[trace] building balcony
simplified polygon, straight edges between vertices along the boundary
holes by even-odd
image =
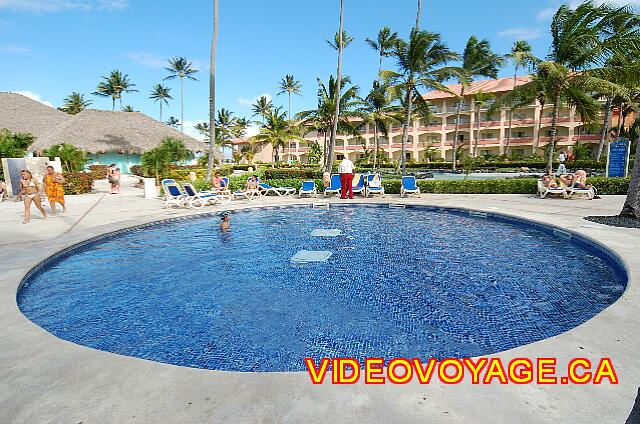
[[[459,129],[469,129],[471,125],[469,122],[465,122],[467,123],[460,123],[458,126]],[[447,124],[445,128],[447,130],[455,130],[456,125],[454,124]]]
[[[480,123],[480,127],[482,128],[493,127],[497,127],[501,126],[501,122],[499,121],[484,121]]]

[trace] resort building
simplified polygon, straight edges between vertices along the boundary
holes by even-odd
[[[160,145],[164,139],[169,137],[183,141],[187,148],[195,153],[206,151],[207,145],[140,112],[127,112],[87,109],[75,115],[70,115],[18,94],[12,93],[0,93],[0,128],[6,128],[13,132],[28,132],[36,138],[35,142],[29,147],[29,151],[39,154],[46,149],[63,143],[70,144],[89,153],[90,165],[115,163],[124,173],[128,173],[131,166],[141,164],[141,154]],[[216,157],[221,163],[224,159],[222,153],[218,151]]]
[[[478,155],[496,155],[508,153],[517,156],[543,155],[549,141],[553,104],[547,104],[543,107],[536,102],[513,111],[511,126],[511,134],[509,138],[509,110],[503,109],[489,114],[490,106],[501,96],[514,88],[514,78],[503,78],[495,80],[475,81],[467,88],[461,102],[461,111],[457,146],[467,153],[477,140]],[[458,99],[450,93],[432,90],[423,97],[430,103],[433,114],[429,122],[411,121],[409,137],[405,152],[408,160],[425,161],[427,157],[452,160]],[[572,108],[561,106],[558,124],[558,145],[570,150],[578,142],[585,145],[592,151],[596,150],[600,139],[601,123],[589,127],[584,124]],[[338,134],[335,149],[336,160],[346,157],[354,161],[365,155],[365,151],[374,149],[373,125],[365,124],[360,130],[362,139]],[[324,133],[310,132],[304,142],[293,141],[281,153],[282,160],[307,163],[310,145],[317,142],[320,146],[324,146]],[[402,148],[402,124],[390,125],[388,137],[379,136],[380,147],[389,159],[396,161],[400,159]],[[273,152],[271,146],[257,146],[258,152],[254,157],[254,161],[271,162]],[[475,95],[480,92],[494,95],[493,99],[476,108]],[[614,110],[611,118],[612,128],[617,128],[618,112]],[[446,86],[454,93],[461,93],[460,83]],[[234,143],[239,150],[249,139],[237,139]],[[518,77],[515,84],[520,85],[529,81],[529,77]]]

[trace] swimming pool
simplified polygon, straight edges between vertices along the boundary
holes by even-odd
[[[45,261],[26,276],[16,298],[21,311],[36,324],[60,338],[96,349],[180,366],[233,371],[303,371],[303,357],[422,357],[466,357],[492,354],[560,334],[588,320],[618,299],[626,288],[627,275],[617,257],[593,243],[575,235],[514,218],[465,211],[421,207],[391,208],[387,205],[335,206],[314,209],[309,206],[242,210],[232,215],[232,231],[220,234],[217,215],[159,223],[116,233],[83,243]],[[302,251],[331,253],[327,262],[291,262]],[[340,230],[324,237],[313,236],[314,230]]]

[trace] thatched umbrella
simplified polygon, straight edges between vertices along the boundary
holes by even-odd
[[[15,133],[20,132],[29,133],[36,138],[41,136],[51,129],[69,119],[72,116],[20,94],[5,92],[0,92],[0,129],[7,129]]]

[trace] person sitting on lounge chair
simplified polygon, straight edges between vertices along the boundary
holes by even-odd
[[[567,187],[573,187],[581,189],[589,189],[593,186],[586,184],[587,179],[587,175],[586,171],[582,170],[577,170],[574,174],[562,175],[559,177],[562,183]]]
[[[247,181],[245,189],[247,191],[254,190],[258,190],[259,186],[259,181],[257,175],[252,175]]]
[[[226,180],[225,180],[221,177],[219,172],[215,172],[214,176],[212,179],[212,186],[213,190],[219,191],[227,188],[226,185]]]
[[[551,188],[556,188],[559,186],[558,185],[555,179],[550,175],[544,175],[542,178],[542,180],[544,187]]]

